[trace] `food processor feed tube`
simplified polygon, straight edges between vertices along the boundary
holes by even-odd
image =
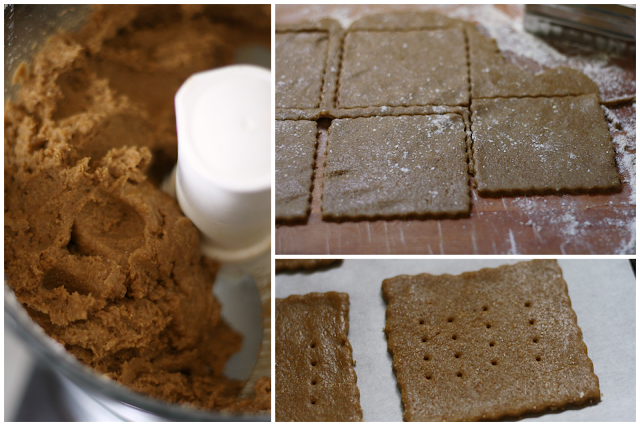
[[[177,92],[175,100],[178,141],[178,162],[165,189],[176,197],[184,213],[201,232],[201,253],[222,263],[221,274],[240,276],[249,273],[257,284],[263,306],[270,306],[270,294],[271,166],[271,78],[268,69],[247,65],[235,65],[195,74],[188,79]],[[252,389],[257,377],[270,375],[270,318],[263,316],[263,342],[256,367],[245,389]]]

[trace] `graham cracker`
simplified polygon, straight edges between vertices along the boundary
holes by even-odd
[[[393,367],[401,391],[405,421],[464,421],[495,420],[582,406],[598,402],[600,398],[599,384],[585,346],[560,268],[554,260],[537,260],[453,276],[423,274],[415,276],[400,276],[383,281],[383,295],[388,304],[386,330],[389,351],[393,356]]]
[[[479,194],[485,195],[614,191],[620,189],[620,180],[615,163],[615,153],[608,127],[596,94],[578,96],[569,96],[550,98],[520,98],[474,99],[471,106],[472,118],[472,155],[474,164],[475,180]]]
[[[312,271],[321,268],[329,266],[338,261],[338,259],[276,259],[275,261],[276,273],[292,271],[297,271],[301,270]]]
[[[285,299],[276,299],[276,421],[362,421],[362,411],[359,400],[359,390],[356,384],[356,374],[353,367],[352,348],[347,337],[348,330],[349,298],[345,293],[328,292],[291,296]]]
[[[444,114],[423,116],[391,116],[333,120],[329,129],[323,183],[322,215],[324,219],[345,220],[431,216],[451,216],[468,214],[470,207],[470,191],[468,174],[466,137],[463,117],[458,114]]]

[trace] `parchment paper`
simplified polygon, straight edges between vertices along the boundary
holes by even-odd
[[[590,260],[559,260],[572,303],[596,374],[599,378],[602,401],[594,406],[529,418],[524,421],[636,421],[636,298],[635,277],[628,260]],[[392,358],[388,352],[384,331],[386,305],[380,292],[383,279],[403,274],[413,275],[425,272],[433,274],[454,274],[518,262],[518,260],[497,259],[461,260],[383,260],[344,260],[340,266],[312,273],[278,274],[276,278],[276,297],[281,298],[294,294],[334,291],[345,292],[350,295],[350,325],[349,338],[353,348],[363,411],[365,421],[402,421],[402,408],[396,378],[392,370]]]

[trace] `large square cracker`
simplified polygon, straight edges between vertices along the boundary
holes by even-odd
[[[347,337],[348,329],[349,299],[346,293],[330,293],[312,293],[302,296],[296,295],[283,299],[276,299],[276,421],[362,421],[362,415],[351,347]]]
[[[292,32],[276,34],[276,108],[316,108],[320,104],[325,64],[328,52],[329,34],[325,32]]]
[[[340,74],[337,101],[338,107],[343,108],[374,106],[449,105],[469,105],[469,89],[466,52],[464,34],[459,28],[450,30],[393,32],[383,31],[358,31],[348,33],[345,40],[342,69]]]
[[[559,266],[552,260],[539,260],[454,276],[448,275],[435,276],[427,274],[391,278],[383,281],[383,294],[388,303],[386,329],[389,351],[393,356],[393,367],[402,395],[405,421],[462,421],[493,420],[586,405],[600,400],[599,383],[582,337]]]
[[[614,150],[606,121],[596,95],[584,95],[575,97],[539,98],[474,99],[471,106],[472,136],[473,144],[472,155],[478,192],[483,195],[605,191],[619,189],[620,181],[615,162]]]
[[[317,142],[317,123],[308,121],[276,121],[276,164],[275,168],[276,194],[276,220],[283,221],[303,220],[307,217],[310,207],[309,198],[310,198]]]
[[[468,213],[470,209],[470,193],[464,123],[460,114],[446,114],[440,115],[357,118],[333,120],[329,129],[323,184],[323,195],[322,206],[323,218],[336,219],[390,218],[420,216],[451,216]]]

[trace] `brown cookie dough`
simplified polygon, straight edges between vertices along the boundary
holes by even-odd
[[[254,398],[237,398],[243,383],[225,378],[221,373],[227,359],[241,347],[241,337],[220,319],[220,305],[211,292],[217,265],[201,257],[198,231],[181,212],[176,202],[155,186],[176,162],[176,141],[173,97],[180,84],[192,73],[230,63],[237,43],[253,41],[269,44],[270,15],[268,6],[100,6],[87,26],[77,34],[55,35],[35,58],[32,67],[23,66],[17,77],[22,84],[17,98],[5,107],[5,275],[8,283],[31,317],[78,359],[107,376],[142,393],[174,403],[188,403],[206,409],[263,412],[270,410],[269,378],[259,381]]]

